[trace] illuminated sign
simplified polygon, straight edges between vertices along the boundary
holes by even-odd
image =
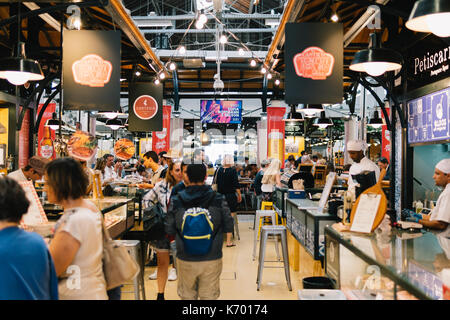
[[[316,80],[323,80],[332,74],[334,63],[334,59],[333,55],[326,52],[322,49],[318,47],[308,47],[302,52],[294,56],[293,61],[296,74],[300,77],[309,78]]]
[[[94,54],[90,54],[85,56],[81,59],[74,62],[72,66],[72,70],[75,82],[79,84],[88,86],[93,87],[104,87],[104,85],[110,81],[112,70],[112,66],[110,62],[103,59],[99,56]]]
[[[158,104],[156,100],[152,97],[148,95],[142,95],[136,99],[133,105],[133,109],[136,116],[143,120],[148,120],[152,118],[157,114],[158,110]]]

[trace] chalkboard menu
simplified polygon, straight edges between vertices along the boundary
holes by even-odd
[[[413,144],[436,142],[450,140],[450,87],[407,102],[408,112],[408,143]]]

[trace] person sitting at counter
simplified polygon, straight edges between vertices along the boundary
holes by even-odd
[[[378,165],[380,169],[385,169],[386,171],[386,173],[383,179],[384,180],[390,180],[390,168],[389,161],[384,157],[380,157],[377,162]]]
[[[407,209],[402,212],[407,215],[406,220],[419,223],[426,227],[439,230],[446,230],[450,222],[450,158],[444,159],[435,165],[435,172],[433,176],[436,186],[444,188],[444,191],[440,195],[436,203],[436,207],[432,209],[431,213],[427,215],[418,213]]]
[[[102,157],[106,160],[105,168],[104,169],[103,182],[104,184],[108,184],[112,182],[117,179],[119,177],[115,169],[114,156],[111,154],[106,154]]]
[[[293,155],[289,155],[288,159],[285,162],[285,170],[295,170],[297,166],[296,165],[296,161],[294,156]]]
[[[261,189],[263,193],[263,199],[267,201],[271,201],[272,192],[275,190],[275,186],[282,187],[280,170],[281,168],[281,161],[278,159],[273,159],[264,174],[262,180],[262,185]]]
[[[151,183],[146,183],[138,184],[139,189],[140,188],[147,189],[152,189],[156,183],[160,181],[160,177],[161,173],[164,169],[164,167],[159,164],[159,159],[157,153],[154,151],[148,151],[143,155],[144,161],[144,165],[147,169],[149,168],[153,171],[153,175],[151,178]]]
[[[355,195],[356,200],[356,188],[358,184],[351,176],[356,175],[363,173],[365,171],[375,171],[376,181],[378,181],[380,174],[380,170],[378,166],[372,161],[365,156],[364,153],[367,149],[367,145],[365,141],[361,140],[355,140],[347,142],[347,151],[350,157],[354,162],[351,166],[349,170],[348,185],[348,191]]]
[[[8,174],[8,176],[18,182],[23,181],[32,181],[34,182],[38,180],[42,179],[44,172],[45,165],[50,161],[44,157],[38,156],[33,156],[28,160],[28,165],[23,168],[21,168]]]

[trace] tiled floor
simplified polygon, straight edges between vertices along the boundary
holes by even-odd
[[[221,294],[219,299],[224,300],[292,300],[297,299],[297,290],[302,288],[302,278],[310,276],[323,275],[323,270],[317,270],[317,265],[309,254],[300,246],[300,271],[294,271],[290,269],[292,288],[290,292],[286,282],[283,268],[265,268],[263,272],[262,283],[260,291],[257,291],[256,278],[257,274],[258,260],[252,261],[253,241],[254,233],[252,216],[239,216],[239,222],[240,240],[235,240],[236,246],[229,248],[224,246],[223,251],[223,270],[220,283],[221,287]],[[157,280],[148,280],[148,275],[154,272],[155,267],[146,267],[145,274],[145,279],[146,299],[152,300],[156,299],[157,291]],[[168,281],[166,286],[165,297],[168,300],[179,300],[177,292],[177,281]],[[273,241],[269,240],[266,250],[266,260],[276,260],[276,256]],[[122,299],[134,299],[134,295],[129,293],[122,293]],[[276,262],[265,263],[269,266],[283,266],[282,263]],[[123,291],[132,289],[132,287],[124,287]],[[281,255],[281,244],[279,247]]]

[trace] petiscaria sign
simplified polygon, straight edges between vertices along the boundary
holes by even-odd
[[[332,74],[334,63],[334,56],[331,54],[326,52],[322,49],[318,47],[308,47],[302,52],[294,56],[293,61],[296,74],[300,77],[309,78],[316,80],[323,80]]]

